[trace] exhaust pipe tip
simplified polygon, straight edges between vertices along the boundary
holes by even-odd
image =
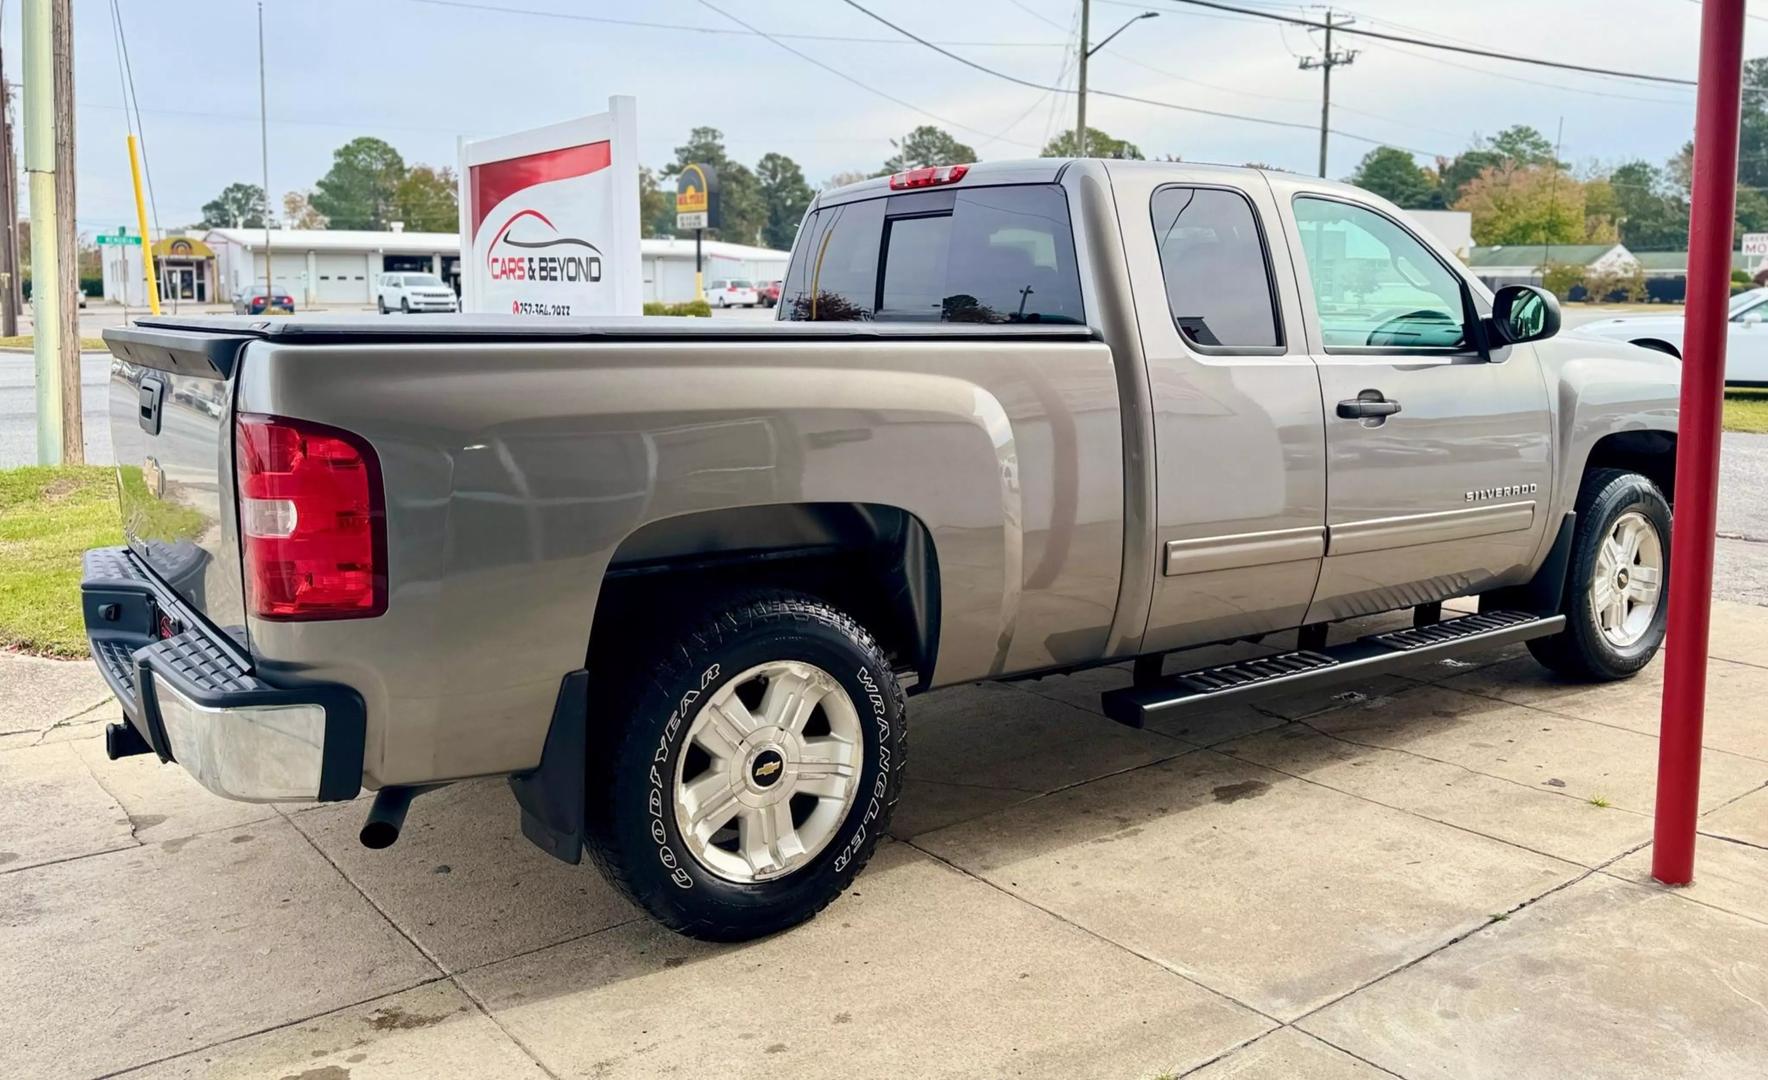
[[[389,847],[397,841],[412,800],[415,796],[441,785],[412,786],[392,785],[380,789],[376,794],[366,819],[359,833],[359,842],[368,849],[381,850]]]
[[[401,824],[372,819],[364,823],[359,833],[359,841],[366,848],[373,850],[381,850],[392,846],[397,840],[401,831]]]

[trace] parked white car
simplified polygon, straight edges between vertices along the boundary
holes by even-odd
[[[759,303],[760,297],[753,281],[734,279],[720,279],[712,282],[707,290],[707,299],[714,307],[733,307],[737,306],[754,307]]]
[[[458,310],[458,300],[453,290],[436,275],[430,273],[410,272],[383,273],[377,281],[377,308],[383,315],[395,309],[404,313],[423,312],[454,312]]]
[[[1730,300],[1725,381],[1728,385],[1768,386],[1768,288],[1759,288],[1737,294]],[[1680,357],[1683,351],[1684,314],[1678,307],[1665,315],[1622,316],[1588,323],[1578,328],[1577,333],[1653,347]]]

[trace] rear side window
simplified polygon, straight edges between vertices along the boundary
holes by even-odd
[[[1206,348],[1277,348],[1282,342],[1266,249],[1251,204],[1238,192],[1210,188],[1166,187],[1154,193],[1151,209],[1170,314],[1187,343]]]
[[[1085,320],[1066,197],[1057,185],[1018,185],[914,193],[827,208],[814,213],[801,233],[783,289],[781,318],[796,320],[850,320],[1078,324]]]

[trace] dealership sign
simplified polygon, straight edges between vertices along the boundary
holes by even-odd
[[[460,198],[463,311],[536,315],[638,314],[642,312],[635,98],[616,95],[605,113],[503,136],[460,144]]]
[[[682,232],[717,228],[720,222],[717,174],[715,167],[705,164],[689,163],[679,173],[676,197],[677,229]]]
[[[1741,236],[1741,254],[1759,261],[1768,257],[1768,233],[1746,233]]]

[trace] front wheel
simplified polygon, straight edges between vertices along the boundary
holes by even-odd
[[[1655,483],[1641,474],[1615,469],[1596,469],[1585,475],[1576,507],[1577,518],[1562,607],[1568,626],[1557,636],[1529,641],[1530,652],[1549,669],[1576,678],[1605,681],[1631,677],[1648,664],[1661,646],[1665,635],[1671,510]]]
[[[603,745],[590,747],[589,850],[618,889],[672,930],[708,940],[742,941],[784,929],[811,918],[843,891],[865,864],[888,822],[901,788],[905,735],[903,694],[879,646],[854,619],[810,595],[767,590],[714,606],[651,644],[609,659],[592,683],[617,686],[605,713],[611,727]]]

